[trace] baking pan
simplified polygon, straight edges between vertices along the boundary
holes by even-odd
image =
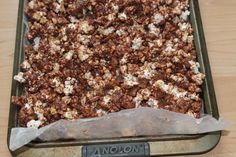
[[[34,141],[15,151],[11,151],[12,155],[16,157],[56,157],[73,156],[80,157],[78,156],[89,157],[110,157],[125,156],[129,157],[148,156],[170,155],[193,154],[198,154],[207,152],[214,148],[217,144],[221,136],[221,131],[204,134],[192,135],[179,135],[157,136],[120,138],[104,139],[82,140],[54,141],[56,142],[44,142]],[[200,13],[198,0],[190,0],[191,21],[194,31],[194,39],[197,52],[198,61],[201,66],[200,71],[206,75],[203,86],[204,113],[211,115],[218,120],[219,116],[215,94],[208,56]],[[18,19],[14,60],[13,76],[17,74],[20,70],[19,66],[24,58],[24,53],[23,49],[24,45],[24,36],[25,26],[23,21],[24,17],[24,6],[25,0],[19,0]],[[8,147],[11,132],[11,128],[18,127],[18,109],[16,105],[10,104],[9,122],[8,129]],[[23,89],[22,85],[13,80],[12,81],[12,85],[11,96],[16,95],[20,95]]]

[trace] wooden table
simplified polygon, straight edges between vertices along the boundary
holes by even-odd
[[[229,132],[224,132],[220,142],[214,150],[206,154],[198,156],[201,157],[236,157],[236,126],[234,122],[236,121],[236,0],[200,0],[200,4],[207,43],[209,55],[214,81],[218,104],[221,116],[231,122],[231,127],[229,128]],[[17,16],[18,0],[0,0],[0,73],[0,140],[0,157],[10,157],[10,154],[8,150],[6,141],[7,133],[9,105],[11,84],[13,56],[15,39],[16,22]]]

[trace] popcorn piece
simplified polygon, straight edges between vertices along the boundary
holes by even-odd
[[[190,28],[190,24],[188,23],[179,23],[178,25],[181,31],[183,31],[183,32],[189,29]]]
[[[130,74],[126,74],[124,78],[125,80],[124,79],[124,84],[128,85],[129,86],[133,86],[138,84],[138,80],[137,77],[134,76]]]
[[[196,74],[200,73],[199,72],[200,64],[198,62],[190,61],[189,60],[189,64],[192,66],[190,67],[192,71]]]
[[[52,82],[55,84],[55,87],[59,87],[61,83],[59,79],[58,78],[54,78]]]
[[[150,98],[149,99],[147,102],[148,105],[153,108],[158,108],[158,101],[154,99]]]
[[[79,24],[81,30],[85,33],[87,34],[88,33],[94,29],[95,28],[91,25],[89,25],[88,21],[84,21],[80,22],[80,26]]]
[[[34,40],[34,46],[33,47],[36,52],[38,50],[41,38],[40,37],[36,37]]]
[[[100,117],[107,114],[107,112],[101,109],[97,110],[96,112],[98,115]]]
[[[28,7],[31,9],[35,9],[37,7],[37,3],[36,0],[32,0],[28,3]]]
[[[87,49],[86,50],[85,46],[81,45],[79,50],[78,53],[79,57],[81,61],[84,61],[89,58],[91,52]]]
[[[29,60],[25,60],[24,62],[23,60],[22,67],[22,68],[26,70],[26,69],[30,69],[31,67],[31,66],[28,61]]]
[[[201,73],[197,73],[199,74],[194,75],[191,77],[193,81],[194,80],[198,85],[201,85],[203,82],[204,77],[205,79],[205,75]]]
[[[141,46],[143,41],[142,38],[138,37],[140,38],[136,38],[131,42],[133,42],[132,49],[134,50],[138,50]]]
[[[71,78],[69,76],[65,82],[65,86],[63,91],[65,95],[67,95],[72,94],[74,90],[73,91],[74,85],[76,82],[77,84],[77,80],[75,78]]]
[[[118,13],[119,11],[119,6],[118,5],[114,5],[112,6],[113,10],[114,13]]]
[[[38,129],[41,124],[41,121],[39,120],[30,120],[27,124],[28,129],[29,128],[33,128]]]
[[[122,20],[126,20],[128,18],[126,14],[124,13],[120,13],[118,16],[118,18]]]
[[[158,13],[156,13],[153,18],[153,22],[156,24],[158,24],[164,20],[164,19],[163,15],[162,15]]]
[[[117,30],[116,29],[116,34],[119,36],[125,35],[125,31],[121,29]]]
[[[182,98],[186,96],[187,94],[187,92],[186,91],[180,92],[178,88],[177,87],[170,84],[165,84],[164,81],[160,80],[157,81],[153,84],[155,85],[153,86],[158,87],[165,92],[174,96],[177,98]]]
[[[73,111],[71,111],[68,107],[67,109],[67,113],[66,111],[63,115],[66,119],[73,120],[78,114],[78,112],[76,111],[71,110]]]
[[[109,14],[107,17],[109,21],[113,21],[115,18],[114,14]]]
[[[100,32],[104,35],[109,35],[110,34],[115,30],[114,27],[110,27],[108,28],[103,30]]]
[[[190,16],[190,11],[188,10],[186,10],[183,12],[182,13],[180,16],[180,18],[184,20],[185,21],[187,21],[189,14]]]
[[[19,81],[17,82],[23,83],[27,81],[24,79],[24,73],[23,72],[19,72],[18,74],[14,76],[14,80]]]
[[[72,51],[70,51],[68,52],[63,56],[68,60],[71,60],[73,56],[74,52]]]
[[[148,27],[150,31],[150,33],[154,34],[155,35],[159,35],[160,31],[158,28],[157,29],[153,23],[152,23],[148,25]]]
[[[108,104],[110,102],[111,98],[109,95],[107,95],[103,97],[103,100],[104,104]]]

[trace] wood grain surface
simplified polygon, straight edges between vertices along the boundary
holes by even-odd
[[[198,155],[198,157],[236,157],[236,78],[236,0],[200,0],[200,6],[205,33],[214,82],[220,115],[232,123],[227,132],[224,132],[220,142],[214,150],[206,154]],[[7,147],[7,134],[8,118],[11,82],[13,64],[13,56],[15,40],[16,22],[17,17],[18,1],[16,0],[0,0],[0,157],[11,157]]]

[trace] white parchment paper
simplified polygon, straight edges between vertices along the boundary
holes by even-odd
[[[102,117],[96,118],[75,120],[73,121],[65,120],[61,120],[39,129],[27,128],[14,128],[11,130],[10,143],[10,149],[13,151],[19,148],[33,140],[37,138],[43,141],[51,141],[67,139],[78,139],[76,140],[85,139],[108,138],[119,137],[142,136],[168,135],[175,134],[194,134],[210,132],[216,131],[223,130],[227,127],[227,123],[221,118],[218,120],[209,115],[204,115],[201,119],[196,119],[187,115],[178,113],[172,112],[165,110],[144,107],[142,108],[124,110],[116,113],[112,113]]]

